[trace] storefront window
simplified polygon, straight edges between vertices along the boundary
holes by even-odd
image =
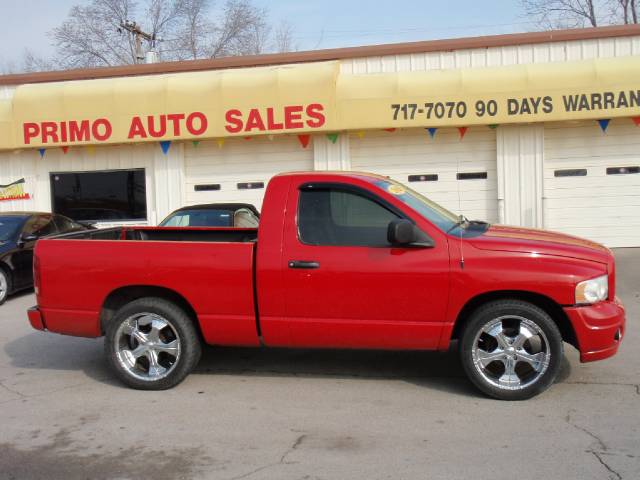
[[[76,221],[108,221],[147,220],[145,169],[123,170],[86,172],[51,173],[51,185],[53,212],[64,215]]]

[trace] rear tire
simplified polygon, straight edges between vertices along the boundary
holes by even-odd
[[[563,355],[562,336],[556,324],[544,310],[528,302],[517,300],[499,300],[482,305],[472,314],[462,333],[459,344],[459,351],[463,367],[471,382],[480,390],[491,397],[502,400],[526,400],[546,390],[555,380],[559,371]]]
[[[12,288],[12,282],[11,275],[2,267],[0,267],[0,305],[2,305],[6,300]]]
[[[120,380],[130,387],[143,390],[163,390],[171,388],[183,381],[196,366],[201,356],[201,343],[192,319],[179,307],[173,303],[161,298],[148,297],[132,301],[119,309],[107,326],[105,338],[105,352],[108,363]]]

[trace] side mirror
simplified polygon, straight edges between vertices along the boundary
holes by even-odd
[[[19,245],[24,245],[24,244],[36,241],[38,238],[38,236],[32,233],[30,234],[22,234],[19,239],[18,242]]]
[[[395,246],[408,246],[431,247],[435,246],[433,240],[426,234],[410,221],[405,219],[397,219],[389,223],[387,235],[389,243]]]

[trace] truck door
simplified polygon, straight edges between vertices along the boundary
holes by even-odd
[[[431,248],[412,246],[397,248],[388,243],[387,231],[390,221],[406,217],[399,209],[364,187],[335,183],[313,183],[290,189],[284,230],[282,266],[285,300],[284,310],[292,344],[298,346],[376,348],[436,348],[444,321],[449,290],[449,256],[446,238],[443,234]]]

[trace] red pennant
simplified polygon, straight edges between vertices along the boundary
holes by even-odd
[[[299,141],[303,148],[307,148],[310,142],[311,136],[312,135],[306,134],[299,134],[298,137]]]
[[[388,129],[384,129],[384,131],[391,133],[395,132],[396,130],[396,128],[386,128]]]
[[[251,140],[252,138],[251,136],[248,136],[244,137],[244,140]]]
[[[64,154],[67,154],[68,150],[69,150],[69,146],[62,146],[61,148]]]
[[[638,117],[632,117],[632,120],[636,126],[640,126],[640,116],[636,116]]]
[[[458,128],[460,139],[462,140],[466,134],[467,133],[468,127],[460,127]]]

